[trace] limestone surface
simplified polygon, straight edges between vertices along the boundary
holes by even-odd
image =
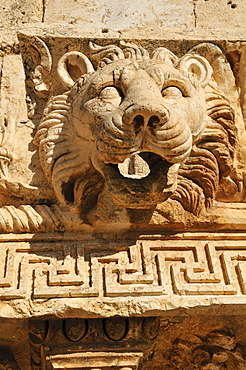
[[[146,0],[142,1],[76,0],[4,0],[0,9],[0,370],[76,369],[87,370],[152,370],[166,369],[194,370],[245,369],[246,239],[246,144],[245,137],[246,101],[245,2],[236,0]]]

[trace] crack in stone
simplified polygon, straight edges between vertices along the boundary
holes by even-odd
[[[46,0],[42,0],[42,17],[41,22],[44,23],[45,14],[46,10]]]
[[[3,68],[4,58],[3,56],[0,60],[0,98],[1,96],[1,90],[2,82]]]
[[[196,6],[197,5],[196,2],[198,0],[193,0],[193,8],[194,22],[194,27],[197,27],[197,21]]]

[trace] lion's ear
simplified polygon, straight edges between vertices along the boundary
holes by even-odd
[[[70,89],[74,84],[78,78],[87,73],[94,72],[94,69],[90,61],[83,53],[74,51],[66,53],[62,56],[58,62],[57,69],[58,74],[62,82],[67,89]]]
[[[205,87],[209,82],[212,76],[212,68],[208,61],[204,58],[197,55],[187,54],[181,58],[178,64],[178,68],[182,71],[183,71],[196,81],[203,87]]]

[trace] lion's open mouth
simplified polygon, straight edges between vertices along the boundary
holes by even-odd
[[[109,191],[112,195],[116,203],[128,208],[146,208],[147,203],[150,207],[164,201],[171,196],[177,187],[178,171],[180,164],[178,163],[174,164],[167,161],[154,153],[148,152],[144,152],[133,155],[120,164],[105,164],[97,161],[97,168],[102,172]]]
[[[167,169],[168,183],[170,183],[166,185],[172,185],[172,183],[176,181],[175,176],[177,176],[178,171],[180,164],[172,164],[162,158],[158,155],[154,153],[150,152],[142,152],[144,153],[135,154],[128,158],[122,163],[112,166],[118,166],[118,170],[121,175],[126,178],[135,179],[140,180],[148,176],[158,168],[161,163],[162,168],[164,164]]]

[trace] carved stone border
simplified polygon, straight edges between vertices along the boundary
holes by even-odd
[[[46,315],[53,314],[54,310],[63,317],[79,308],[82,315],[87,312],[91,316],[99,313],[103,316],[110,316],[119,310],[123,315],[127,315],[129,302],[131,302],[131,313],[138,314],[140,302],[143,308],[141,314],[157,310],[158,314],[183,307],[209,306],[210,314],[216,309],[216,305],[220,304],[220,312],[224,312],[233,305],[236,311],[246,304],[246,233],[219,233],[215,234],[203,233],[154,236],[146,235],[139,236],[127,235],[124,241],[117,239],[96,239],[80,234],[64,234],[39,235],[32,240],[30,235],[12,238],[2,237],[0,244],[0,293],[1,301],[0,314],[4,317],[28,317],[30,307],[33,316],[40,315],[40,310]],[[9,308],[9,300],[15,300],[16,312]]]
[[[61,355],[55,355],[47,357],[47,362],[50,363],[52,369],[78,369],[95,369],[100,370],[112,368],[116,370],[137,370],[140,362],[143,356],[142,353],[124,353],[94,352],[86,352],[84,353],[76,353]]]
[[[46,369],[61,369],[65,368],[80,369],[108,369],[113,368],[117,370],[137,370],[139,365],[143,360],[147,360],[153,355],[155,340],[159,330],[159,318],[148,317],[146,318],[124,318],[120,316],[103,319],[89,319],[87,320],[78,318],[62,320],[29,320],[29,331],[31,351],[31,365],[33,370]]]

